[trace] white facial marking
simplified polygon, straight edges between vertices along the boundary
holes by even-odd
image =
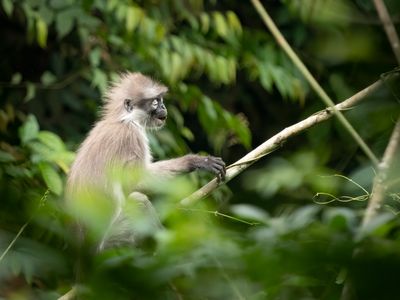
[[[152,103],[152,108],[155,109],[158,107],[158,100],[156,99],[154,99]]]

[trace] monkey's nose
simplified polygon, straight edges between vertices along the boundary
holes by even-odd
[[[166,111],[162,111],[158,113],[157,118],[163,121],[165,121],[167,118],[167,113]]]

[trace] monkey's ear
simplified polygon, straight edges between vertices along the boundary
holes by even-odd
[[[124,102],[124,106],[127,111],[130,112],[133,110],[133,100],[131,99],[125,99]]]

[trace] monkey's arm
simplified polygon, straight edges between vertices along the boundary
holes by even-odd
[[[187,173],[199,169],[205,170],[213,173],[217,176],[219,180],[224,180],[226,171],[225,168],[225,164],[221,158],[212,156],[202,156],[194,154],[190,154],[182,157],[166,160],[155,162],[150,164],[149,171],[153,174],[158,175],[171,176],[183,173]]]

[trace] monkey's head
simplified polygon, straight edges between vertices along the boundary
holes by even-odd
[[[104,113],[104,118],[115,118],[119,121],[124,122],[131,122],[146,128],[156,129],[162,127],[165,123],[167,116],[167,110],[163,102],[163,97],[168,90],[165,86],[140,73],[125,73],[109,88],[106,97],[106,103]]]

